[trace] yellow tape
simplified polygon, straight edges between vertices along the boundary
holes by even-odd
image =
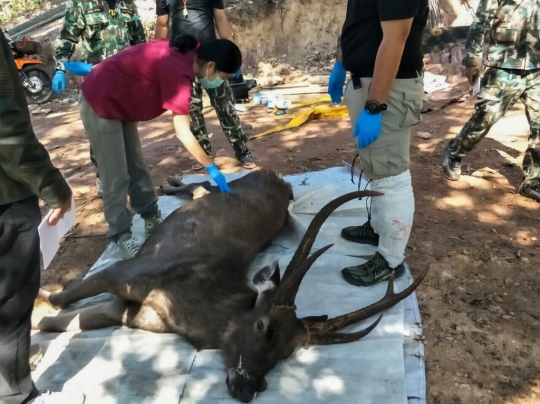
[[[326,119],[345,118],[349,116],[348,111],[346,106],[340,106],[334,107],[325,105],[313,107],[304,111],[300,111],[288,124],[275,127],[256,135],[252,136],[248,139],[252,140],[260,138],[270,134],[289,129],[298,127],[311,119]],[[311,105],[312,103],[326,102],[313,100],[309,103],[295,106]]]

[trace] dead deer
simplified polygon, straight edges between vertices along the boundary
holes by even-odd
[[[295,313],[294,301],[303,277],[317,258],[332,246],[327,246],[308,256],[321,225],[336,208],[349,201],[363,197],[381,195],[375,192],[362,191],[346,194],[327,204],[314,218],[281,280],[276,263],[258,273],[273,273],[270,280],[276,285],[260,294],[248,285],[247,276],[249,266],[257,255],[286,226],[288,201],[293,197],[291,187],[270,170],[260,170],[230,183],[233,194],[211,193],[174,211],[145,243],[136,257],[116,263],[65,291],[53,295],[40,290],[40,297],[56,308],[64,308],[77,301],[105,292],[113,293],[119,299],[52,317],[46,317],[34,323],[35,328],[45,331],[85,330],[120,325],[156,332],[178,333],[197,349],[221,348],[227,368],[226,384],[231,395],[243,402],[249,402],[266,388],[265,376],[278,362],[291,356],[295,349],[305,345],[344,343],[360,339],[377,327],[382,315],[367,330],[343,335],[339,330],[391,307],[413,292],[427,273],[427,269],[411,286],[397,294],[393,294],[393,278],[389,282],[387,294],[383,299],[361,310],[331,319],[326,316],[298,319]]]

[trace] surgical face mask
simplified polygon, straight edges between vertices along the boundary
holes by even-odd
[[[208,78],[208,67],[206,70],[206,77],[202,78],[200,81],[202,86],[206,89],[214,89],[219,87],[224,83],[224,79],[220,78],[219,75],[214,80],[210,81]]]

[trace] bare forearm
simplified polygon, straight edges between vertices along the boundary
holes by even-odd
[[[405,43],[397,44],[393,41],[385,40],[383,39],[379,48],[375,64],[374,73],[370,89],[368,95],[368,100],[375,100],[381,103],[385,103],[398,71],[402,56]]]
[[[168,28],[169,27],[165,26],[156,25],[155,32],[155,38],[158,39],[166,39],[168,34]]]
[[[177,138],[179,139],[186,148],[189,153],[201,164],[206,167],[212,164],[212,160],[208,156],[202,148],[192,133],[190,129],[190,119],[188,115],[179,115],[173,114],[173,122]]]
[[[217,28],[219,36],[222,39],[233,41],[233,36],[232,29],[229,23],[227,22],[222,22],[217,25]]]

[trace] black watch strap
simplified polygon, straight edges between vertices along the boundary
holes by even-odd
[[[383,103],[379,103],[378,101],[374,100],[368,100],[365,105],[365,110],[370,113],[373,114],[377,114],[385,110],[387,110],[387,105]]]

